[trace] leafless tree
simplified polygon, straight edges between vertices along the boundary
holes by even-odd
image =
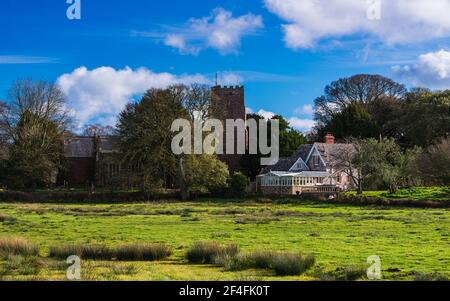
[[[393,98],[397,99],[402,98],[405,96],[407,90],[403,85],[399,84],[388,78],[378,75],[373,75],[361,74],[346,78],[340,79],[332,83],[326,87],[324,95],[316,99],[315,102],[316,111],[315,116],[316,120],[322,123],[325,123],[330,120],[334,113],[338,112],[345,108],[351,104],[358,103],[363,105],[367,105],[384,98]]]
[[[50,122],[57,126],[59,132],[66,132],[69,128],[71,124],[70,114],[66,106],[66,97],[56,84],[39,81],[27,80],[19,80],[14,83],[9,92],[10,103],[9,104],[9,109],[4,119],[5,128],[7,133],[13,141],[18,139],[18,134],[17,127],[26,115],[34,117],[30,120],[29,130],[32,131],[40,121],[45,120]],[[44,125],[40,129],[42,138],[45,139],[48,127]]]
[[[346,146],[331,155],[333,163],[334,169],[339,172],[344,172],[353,182],[357,188],[359,194],[363,193],[363,185],[365,181],[369,175],[365,174],[362,167],[359,163],[360,159],[360,154],[362,153],[364,146],[362,142],[356,139],[348,139],[346,142]]]
[[[442,141],[434,145],[429,147],[419,158],[418,163],[420,171],[423,177],[428,184],[439,185],[450,185],[450,138],[440,140]]]
[[[203,124],[209,117],[211,106],[211,100],[212,96],[210,87],[203,85],[198,84],[194,84],[186,89],[186,94],[184,98],[184,106],[188,112],[192,120],[200,120]]]
[[[66,97],[56,84],[41,81],[19,80],[12,85],[9,95],[9,102],[7,106],[2,106],[0,121],[2,140],[8,143],[7,173],[8,177],[7,181],[11,187],[29,188],[47,185],[53,181],[53,174],[62,166],[63,156],[63,139],[70,125],[69,113],[65,105]]]

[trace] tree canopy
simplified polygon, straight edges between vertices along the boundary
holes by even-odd
[[[63,167],[64,156],[63,151],[63,143],[64,137],[70,125],[70,120],[65,104],[65,96],[55,84],[38,81],[25,80],[15,82],[10,90],[9,96],[10,98],[9,105],[3,105],[0,117],[0,131],[3,143],[7,145],[8,153],[2,164],[6,172],[2,172],[3,176],[2,180],[8,187],[28,189],[48,186],[55,182],[56,172]]]
[[[201,155],[197,156],[191,155],[175,155],[172,151],[171,144],[175,134],[171,130],[173,121],[182,118],[193,122],[197,115],[192,114],[185,106],[187,102],[191,104],[195,96],[190,93],[198,93],[198,87],[174,86],[165,89],[152,89],[146,92],[139,102],[128,105],[125,110],[121,113],[117,130],[118,138],[117,143],[120,150],[122,163],[129,166],[133,166],[142,173],[143,184],[147,190],[163,186],[167,186],[173,183],[181,190],[184,198],[188,197],[191,189],[202,187],[213,190],[216,186],[225,185],[228,175],[227,167],[214,156]]]

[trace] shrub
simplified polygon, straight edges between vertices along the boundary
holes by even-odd
[[[238,248],[236,245],[222,246],[215,242],[195,242],[190,248],[187,252],[186,257],[190,263],[209,264],[214,263],[220,257],[225,257],[226,255],[230,256],[234,256],[238,254]]]
[[[111,260],[113,256],[113,252],[109,247],[102,245],[90,245],[73,244],[75,245],[54,246],[50,248],[50,257],[61,259],[65,259],[70,256],[74,255],[78,256],[83,259],[104,260]]]
[[[4,257],[11,255],[36,256],[39,252],[39,248],[35,245],[30,243],[26,240],[22,238],[16,237],[12,237],[8,238],[4,238],[0,239],[0,255]]]
[[[278,253],[274,258],[272,263],[272,267],[274,270],[277,276],[288,276],[301,275],[315,264],[315,260],[314,256],[303,256],[299,254],[295,253]]]
[[[128,261],[151,261],[160,260],[168,257],[172,254],[172,250],[169,246],[162,244],[139,244],[134,244],[124,245],[114,248],[114,255],[117,260]]]
[[[232,195],[241,196],[245,195],[247,188],[248,181],[246,176],[239,172],[233,175],[229,181],[229,188]]]

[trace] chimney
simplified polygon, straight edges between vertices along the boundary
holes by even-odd
[[[335,144],[335,138],[333,134],[331,133],[327,133],[324,138],[324,142],[327,144]]]

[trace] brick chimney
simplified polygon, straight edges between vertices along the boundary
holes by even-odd
[[[327,133],[324,138],[324,142],[327,144],[335,144],[335,138],[333,134],[331,133]]]

